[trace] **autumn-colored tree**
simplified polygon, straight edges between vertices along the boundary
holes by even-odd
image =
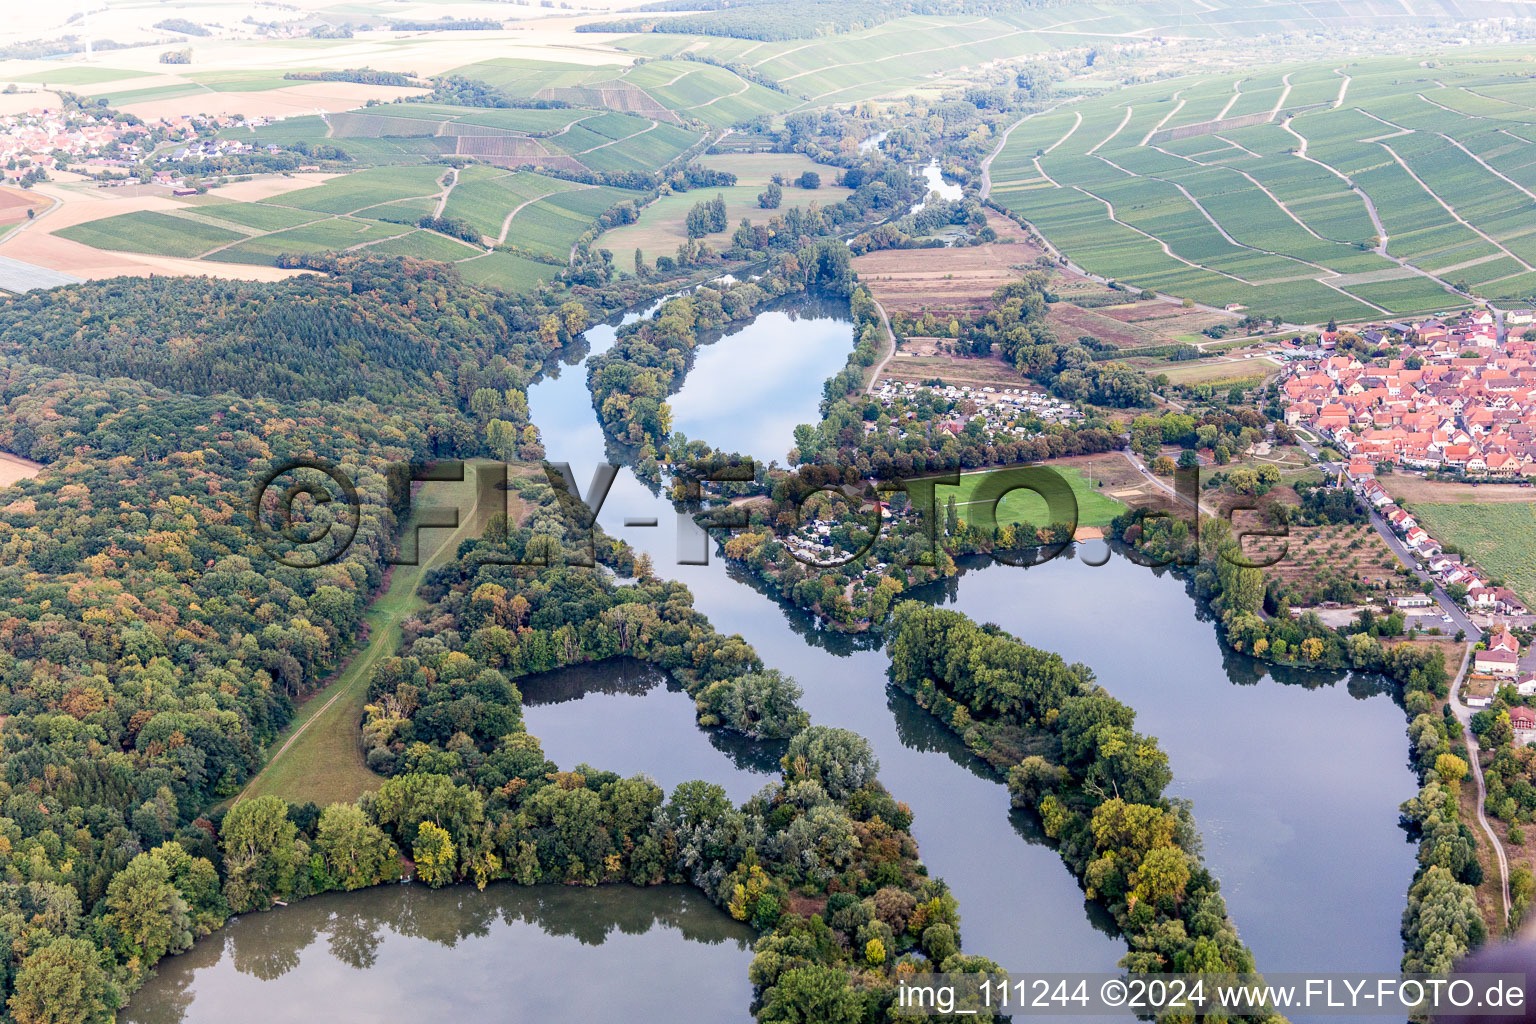
[[[457,857],[452,835],[448,831],[428,821],[420,822],[413,848],[413,856],[418,877],[429,886],[437,888],[450,883],[454,880],[457,866]]]

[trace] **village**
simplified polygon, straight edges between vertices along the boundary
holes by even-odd
[[[149,121],[122,117],[104,108],[99,112],[77,107],[39,107],[0,117],[0,163],[6,182],[28,185],[49,172],[65,170],[102,179],[104,185],[140,183],[142,168],[150,167],[150,183],[173,187],[184,185],[184,176],[166,165],[264,151],[275,155],[280,149],[274,145],[259,146],[237,139],[214,138],[214,134],[225,128],[256,128],[268,123],[265,119],[213,114],[174,115]]]
[[[1352,480],[1370,476],[1381,465],[1475,477],[1512,478],[1536,475],[1536,330],[1530,329],[1536,310],[1506,310],[1503,337],[1492,312],[1484,309],[1454,317],[1370,326],[1357,331],[1322,331],[1315,349],[1294,354],[1282,386],[1288,400],[1286,423],[1307,428],[1346,455]],[[1383,367],[1361,361],[1395,348],[1400,352]]]
[[[1487,629],[1471,660],[1472,689],[1466,702],[1473,707],[1489,707],[1497,687],[1513,686],[1520,697],[1536,697],[1536,652],[1525,652],[1512,626],[1530,628],[1536,621],[1518,594],[1435,536],[1382,484],[1382,477],[1403,472],[1468,486],[1494,481],[1528,487],[1536,471],[1536,328],[1536,311],[1521,308],[1497,313],[1483,309],[1455,315],[1321,332],[1314,346],[1297,339],[1283,344],[1289,361],[1279,384],[1286,398],[1285,422],[1299,433],[1340,453],[1338,478],[1400,543],[1399,549],[1436,586],[1391,600],[1394,607],[1410,614],[1436,610],[1435,591],[1460,605]],[[1518,706],[1511,715],[1517,743],[1536,743],[1536,710]]]

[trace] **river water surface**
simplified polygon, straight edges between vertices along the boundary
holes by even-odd
[[[1398,928],[1415,853],[1397,823],[1397,805],[1415,793],[1400,708],[1368,680],[1298,673],[1279,675],[1225,649],[1180,580],[1113,556],[1099,568],[1071,555],[1029,569],[983,563],[912,596],[951,606],[1092,668],[1106,688],[1138,710],[1138,728],[1157,736],[1172,759],[1173,795],[1191,799],[1210,868],[1221,879],[1232,916],[1263,970],[1396,970],[1401,953]],[[869,638],[828,632],[712,554],[707,565],[678,565],[680,528],[671,506],[625,469],[621,470],[598,517],[602,527],[651,555],[657,573],[684,582],[719,631],[742,634],[768,664],[798,678],[812,721],[854,729],[874,745],[884,785],[915,812],[913,829],[929,871],[946,879],[960,901],[964,947],[1016,971],[1111,969],[1126,949],[1111,920],[1085,897],[1031,816],[1011,809],[1003,783],[886,679],[887,658]],[[401,943],[401,922],[430,913],[446,934],[468,927],[474,939],[432,961],[431,983],[400,988],[389,1005],[396,1016],[478,1010],[480,978],[501,978],[479,955],[549,978],[576,976],[661,1003],[686,991],[692,1020],[737,1020],[747,1015],[746,952],[692,938],[735,925],[701,899],[619,888],[588,895],[600,908],[516,915],[519,926],[482,927],[477,893],[461,888],[436,893],[392,888],[310,901],[244,921],[172,961],[134,1002],[128,1020],[175,1020],[145,1006],[242,1006],[259,998],[270,1017],[299,1016],[319,994],[341,1006],[380,983],[379,961],[344,967],[316,941],[320,919],[362,900],[378,909],[357,926],[359,942]],[[527,696],[526,726],[564,768],[582,762],[626,773],[646,771],[667,787],[696,776],[719,782],[738,800],[771,780],[777,749],[723,739],[694,725],[691,700],[646,666],[620,661],[517,681]],[[695,357],[694,374],[674,400],[675,426],[691,437],[766,459],[783,459],[796,422],[814,420],[823,379],[841,366],[853,340],[846,308],[790,301],[730,334]],[[569,462],[583,490],[597,462],[623,460],[606,446],[586,386],[585,365],[560,367],[529,389],[530,418],[541,428],[549,460]],[[598,946],[571,947],[573,922],[623,916],[619,902],[682,899],[684,910],[639,938],[622,929]],[[293,969],[270,984],[239,974],[239,927],[289,935]],[[494,886],[495,899],[546,904],[558,896]],[[615,327],[599,324],[587,332],[588,357],[612,345]],[[656,527],[625,527],[637,518],[655,518]],[[635,1012],[634,1021],[675,1019]]]

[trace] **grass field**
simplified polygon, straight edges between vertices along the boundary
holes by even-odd
[[[737,184],[728,188],[696,190],[665,196],[646,207],[636,223],[613,229],[602,234],[599,244],[614,251],[616,260],[639,248],[652,263],[657,255],[671,255],[687,238],[685,223],[687,214],[696,203],[713,199],[718,192],[726,201],[728,226],[725,233],[705,236],[705,241],[716,249],[728,247],[730,235],[744,218],[755,224],[764,223],[792,207],[806,208],[813,202],[823,206],[850,195],[850,190],[830,184],[838,169],[815,163],[800,154],[715,154],[701,158],[700,164],[736,174]],[[823,181],[821,187],[811,191],[791,185],[784,187],[781,207],[776,210],[760,208],[757,199],[774,174],[782,174],[792,181],[805,171],[815,171]]]
[[[52,86],[92,85],[148,76],[147,72],[74,65],[76,66],[63,66],[16,78],[17,82],[44,84]]]
[[[1503,578],[1528,606],[1536,603],[1536,510],[1527,502],[1482,503],[1467,502],[1454,504],[1415,503],[1411,511],[1431,536],[1461,548],[1490,575]]]
[[[1512,299],[1536,292],[1536,167],[1517,133],[1529,129],[1536,92],[1524,60],[1477,56],[1436,61],[1427,68],[1408,58],[1363,58],[1337,70],[1295,65],[1241,75],[1189,75],[1108,92],[1020,122],[992,165],[994,199],[1029,221],[1085,269],[1120,281],[1218,306],[1235,302],[1254,312],[1300,323],[1445,310],[1468,304],[1451,286],[1492,298]]]
[[[1050,525],[1052,518],[1046,500],[1032,490],[1013,490],[1003,495],[996,505],[995,518],[990,499],[977,497],[978,489],[1005,471],[985,470],[961,475],[959,486],[940,486],[936,488],[938,508],[942,516],[952,495],[956,500],[958,517],[972,526],[988,527],[1008,523],[1025,523],[1040,528]],[[1127,509],[1127,505],[1107,495],[1101,487],[1091,484],[1078,467],[1047,464],[1046,468],[1060,475],[1070,486],[1077,503],[1077,527],[1103,528]]]
[[[275,795],[291,802],[313,801],[323,807],[335,801],[353,801],[364,792],[377,789],[383,780],[366,767],[361,746],[360,724],[374,666],[395,653],[401,638],[400,623],[426,604],[416,592],[425,574],[455,554],[459,544],[484,526],[473,514],[475,489],[473,474],[466,473],[466,482],[433,484],[424,499],[434,507],[457,507],[461,526],[451,532],[441,529],[421,533],[418,566],[394,566],[387,589],[372,602],[365,616],[369,637],[333,680],[306,701],[277,743],[264,768],[249,783],[238,799]]]

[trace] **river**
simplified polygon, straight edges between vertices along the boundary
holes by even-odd
[[[1408,764],[1403,711],[1376,681],[1353,676],[1275,670],[1226,649],[1179,578],[1111,555],[1101,568],[1070,556],[1028,569],[978,562],[957,579],[914,595],[949,605],[1094,669],[1104,686],[1138,710],[1138,727],[1159,738],[1175,769],[1171,795],[1191,799],[1206,845],[1206,860],[1223,885],[1233,918],[1264,969],[1396,970],[1401,954],[1400,919],[1416,850],[1399,827],[1397,806],[1418,788]],[[866,639],[829,632],[761,591],[742,571],[712,556],[708,566],[680,565],[671,508],[624,469],[599,515],[601,525],[652,556],[657,572],[685,582],[718,630],[742,634],[771,665],[794,675],[805,689],[804,705],[817,722],[851,728],[869,738],[881,760],[881,779],[915,814],[914,831],[929,869],[949,881],[961,903],[965,948],[1016,969],[1102,969],[1113,965],[1125,948],[1025,815],[1010,811],[1005,790],[960,744],[886,681],[887,658]],[[602,451],[601,433],[568,381],[546,381],[529,390],[531,418],[543,428],[549,457],[570,461],[583,482]],[[762,321],[726,339],[739,379],[783,381],[789,352]],[[573,734],[561,721],[562,759],[599,761],[615,745],[631,764],[644,737],[605,730]],[[682,746],[671,733],[656,732],[648,763],[664,765]],[[735,406],[744,420],[782,398],[749,390]],[[727,754],[717,753],[718,779],[740,770]],[[611,327],[589,332],[596,350],[611,344]],[[654,516],[658,528],[625,528],[625,519]],[[540,736],[542,708],[529,708],[528,728]],[[819,392],[819,377],[807,372],[802,389]],[[678,421],[689,437],[721,442]],[[593,692],[593,707],[617,697]],[[788,439],[752,453],[781,451]]]
[[[1071,554],[1029,569],[983,563],[913,596],[951,605],[981,621],[995,621],[1025,640],[1091,666],[1107,689],[1138,709],[1138,727],[1160,738],[1175,771],[1171,794],[1192,800],[1209,867],[1221,881],[1233,917],[1263,970],[1396,970],[1401,953],[1398,929],[1415,853],[1397,823],[1397,805],[1415,792],[1400,707],[1368,680],[1302,673],[1279,674],[1225,649],[1180,580],[1111,555],[1101,568]],[[947,880],[960,903],[965,948],[1017,971],[1111,969],[1126,949],[1106,914],[1088,901],[1030,816],[1011,809],[1005,787],[951,735],[886,681],[887,658],[869,639],[821,629],[802,612],[782,605],[712,553],[707,565],[679,565],[679,530],[673,508],[625,469],[621,470],[598,517],[602,527],[651,555],[657,573],[683,581],[719,631],[741,634],[767,662],[799,680],[812,721],[853,729],[869,739],[881,761],[880,779],[915,812],[913,830],[929,870]],[[616,662],[518,681],[528,696],[526,726],[564,768],[582,762],[623,772],[647,771],[666,786],[694,776],[719,781],[737,800],[769,781],[775,751],[723,739],[695,726],[689,698],[645,666]],[[822,305],[791,302],[698,350],[694,368],[722,366],[684,384],[674,425],[689,436],[770,460],[788,451],[792,419],[812,419],[823,379],[840,365],[851,344],[851,322]],[[683,939],[647,934],[649,957],[571,960],[553,928],[543,936],[495,931],[479,942],[506,943],[507,961],[537,963],[545,977],[624,978],[637,999],[686,992],[695,1019],[732,1020],[744,1015],[745,959],[720,963],[725,976],[702,988],[666,969]],[[530,417],[541,429],[549,459],[569,462],[583,489],[598,461],[622,461],[607,450],[579,362],[548,374],[529,390]],[[396,1013],[475,1009],[471,981],[484,975],[473,963],[443,960],[442,977],[466,979],[440,1002],[396,1001]],[[338,1003],[373,982],[332,969],[328,998]],[[421,896],[441,901],[446,926],[458,917],[467,889]],[[588,330],[586,358],[613,344],[612,324]],[[219,945],[217,936],[161,968],[164,976]],[[262,990],[269,1011],[314,990]],[[210,967],[209,986],[232,996],[222,959]],[[260,918],[278,920],[321,901],[309,901]],[[698,918],[730,923],[716,909],[699,905]],[[657,527],[625,527],[625,520],[655,518]],[[690,388],[714,380],[693,406]],[[649,899],[644,892],[619,889],[617,898]],[[392,928],[387,914],[379,915],[375,935]],[[381,898],[351,893],[339,901]]]
[[[936,156],[928,164],[923,167],[921,172],[928,184],[928,194],[937,193],[942,201],[956,201],[962,198],[964,190],[961,186],[945,182]],[[926,204],[925,200],[914,205],[911,212],[916,213],[922,210]]]
[[[1138,728],[1159,737],[1175,769],[1171,795],[1191,799],[1210,868],[1221,879],[1233,918],[1264,969],[1396,970],[1401,954],[1400,919],[1416,851],[1398,825],[1397,806],[1418,788],[1407,761],[1404,713],[1377,680],[1273,669],[1229,651],[1180,579],[1111,555],[1101,568],[1070,556],[1028,569],[982,563],[918,596],[946,604],[1093,668],[1104,686],[1138,710]],[[828,631],[759,590],[744,573],[712,556],[708,566],[680,565],[671,507],[622,470],[598,518],[604,527],[652,556],[657,571],[686,583],[718,629],[743,635],[771,665],[794,675],[806,690],[803,702],[814,721],[855,729],[874,744],[886,786],[915,810],[914,830],[927,865],[950,883],[961,903],[965,948],[1016,969],[1100,969],[1112,966],[1125,948],[1026,815],[1010,811],[1004,786],[886,679],[887,658],[865,639]],[[567,382],[546,381],[530,389],[531,418],[543,427],[549,457],[570,461],[583,482],[602,451],[600,430]],[[754,326],[733,334],[731,359],[741,380],[783,380],[789,351]],[[598,761],[616,743],[630,756],[639,738],[595,731],[573,738],[562,728],[564,758]],[[663,765],[680,745],[658,732],[649,763]],[[763,400],[749,390],[736,405],[742,420],[758,415]],[[717,755],[719,779],[741,769],[726,754]],[[659,528],[625,528],[624,520],[654,516]],[[541,708],[528,709],[529,730],[541,734]],[[612,328],[598,327],[593,347],[606,348]],[[688,437],[722,443],[679,420]],[[819,392],[819,377],[807,372],[802,388]]]

